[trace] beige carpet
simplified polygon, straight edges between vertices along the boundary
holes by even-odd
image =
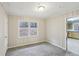
[[[41,44],[37,44],[26,46],[16,48],[8,49],[8,52],[7,50],[6,56],[75,56],[77,55],[70,52],[67,52],[63,50],[62,49],[48,43],[39,43]]]

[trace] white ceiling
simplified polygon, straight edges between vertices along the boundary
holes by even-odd
[[[43,18],[47,18],[51,16],[55,16],[66,13],[67,12],[74,10],[78,10],[79,8],[79,3],[77,2],[50,2],[46,3],[48,2],[44,2],[38,3],[40,2],[5,2],[1,3],[6,11],[8,15],[12,15],[25,16],[38,17]],[[38,7],[36,6],[40,5],[38,4],[45,5],[46,9],[45,7],[44,11],[37,11],[34,9]]]

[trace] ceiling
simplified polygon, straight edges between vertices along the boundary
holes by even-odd
[[[79,3],[77,2],[5,2],[1,3],[3,6],[8,15],[12,15],[23,16],[27,16],[36,17],[43,18],[43,19],[47,18],[51,16],[55,16],[60,15],[73,10],[79,10]],[[38,11],[34,9],[36,9],[38,5],[44,5],[45,7],[46,8],[42,11]]]

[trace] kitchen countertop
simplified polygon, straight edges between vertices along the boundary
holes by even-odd
[[[79,30],[67,30],[67,32],[79,32]]]

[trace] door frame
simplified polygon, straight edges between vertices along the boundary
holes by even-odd
[[[68,39],[67,27],[67,19],[69,18],[65,18],[65,30],[66,40],[65,38],[66,42],[66,51],[68,51],[68,41],[67,37]]]

